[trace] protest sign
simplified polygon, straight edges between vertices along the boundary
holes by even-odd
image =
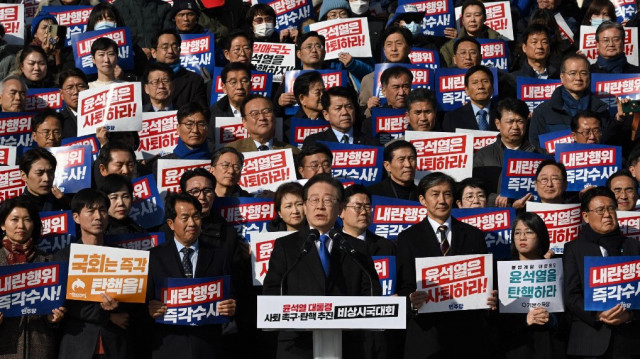
[[[296,60],[295,53],[295,44],[254,42],[253,47],[253,52],[251,62],[254,67],[259,71],[265,72],[273,74],[273,82],[282,82],[286,72],[294,69]]]
[[[483,148],[492,144],[496,142],[499,131],[486,131],[466,129],[460,128],[456,128],[456,133],[462,133],[469,134],[473,139],[473,147],[474,153]]]
[[[509,57],[508,47],[506,41],[498,39],[477,39],[481,46],[481,57],[482,59],[481,64],[490,68],[494,67],[504,71],[509,71],[509,65],[508,61]]]
[[[213,58],[215,41],[214,43],[214,35],[211,33],[205,33],[203,34],[180,34],[181,39],[182,41],[180,47],[180,62],[181,66],[188,70],[196,73],[202,76],[202,69],[204,68],[210,73],[212,73],[215,66],[215,59]]]
[[[25,111],[40,111],[49,108],[58,111],[62,110],[65,106],[60,89],[56,88],[38,88],[36,89],[28,89],[25,101]]]
[[[80,68],[86,75],[96,74],[97,70],[92,60],[91,51],[91,47],[94,41],[100,38],[106,37],[115,41],[118,47],[118,65],[125,70],[132,70],[134,67],[133,43],[130,31],[126,26],[119,28],[90,31],[82,33],[78,33],[71,35],[71,44],[75,62],[75,67]]]
[[[43,6],[41,12],[50,14],[56,17],[57,23],[58,25],[67,27],[66,39],[60,39],[57,41],[65,41],[65,47],[71,46],[71,35],[85,33],[90,14],[94,6],[84,5],[61,5],[59,6]]]
[[[595,257],[585,256],[584,261],[584,311],[605,311],[610,309],[620,303],[625,310],[635,310],[640,309],[640,256],[617,256]]]
[[[501,34],[506,40],[512,41],[515,39],[513,31],[514,26],[511,14],[511,7],[509,1],[497,1],[495,2],[485,3],[486,15],[485,25]],[[455,8],[455,15],[458,26],[458,32],[461,28],[460,20],[462,13],[462,6],[460,6]]]
[[[93,160],[95,163],[100,147],[100,145],[95,134],[89,135],[78,137],[71,137],[63,138],[61,142],[61,146],[67,146],[86,145],[91,146],[91,151]]]
[[[597,27],[595,26],[581,25],[580,30],[580,45],[579,50],[586,56],[590,63],[595,63],[598,57],[599,52],[598,52],[595,34]],[[639,65],[638,56],[639,55],[638,48],[638,27],[624,27],[625,34],[624,41],[624,50],[627,60],[630,64],[638,66]]]
[[[383,155],[384,148],[380,147],[332,142],[319,141],[330,149],[333,155],[331,171],[332,176],[338,178],[345,178],[359,180],[361,184],[370,185],[378,182],[382,179]]]
[[[143,251],[72,243],[70,249],[66,299],[83,301],[102,302],[103,298],[101,294],[105,293],[120,302],[144,303],[146,294],[149,255],[149,251]]]
[[[164,222],[164,203],[158,191],[158,187],[152,174],[137,178],[132,181],[134,198],[132,208],[128,216],[144,228],[150,228],[162,225]]]
[[[17,148],[13,146],[0,146],[0,166],[7,166],[16,164],[16,158]]]
[[[24,190],[25,184],[21,177],[21,172],[18,166],[4,166],[0,167],[0,200],[4,201],[8,199],[16,197],[22,194]]]
[[[563,163],[566,168],[568,185],[566,191],[580,191],[589,186],[604,186],[610,175],[622,168],[622,163],[621,147],[617,146],[598,145],[588,144],[560,144],[556,145],[556,149],[555,158],[557,162]]]
[[[410,70],[413,76],[411,84],[411,89],[422,88],[433,89],[434,77],[433,78],[434,73],[428,69],[421,65],[417,65],[400,63],[385,63],[381,64],[375,64],[374,72],[373,95],[380,98],[382,106],[387,103],[386,98],[382,91],[381,75],[384,71],[392,67],[398,67],[396,66],[404,67]]]
[[[24,6],[24,17],[26,25],[31,25],[34,17],[39,6],[40,6],[41,0],[23,0],[19,1],[13,1],[15,2],[22,3]]]
[[[282,231],[276,232],[269,232],[253,233],[249,235],[249,239],[251,250],[252,271],[253,285],[256,286],[261,286],[268,271],[270,257],[274,247],[276,239],[290,234],[294,232]]]
[[[416,258],[415,265],[417,290],[426,292],[427,296],[424,304],[419,308],[418,313],[445,312],[488,308],[487,300],[493,288],[493,267],[491,254],[483,255],[468,255]]]
[[[1,38],[11,45],[17,45],[21,46],[24,45],[25,33],[24,8],[24,4],[0,4],[0,24],[2,24],[6,34]]]
[[[542,308],[550,312],[564,312],[563,293],[563,267],[561,258],[519,261],[498,261],[498,289],[501,313],[526,313],[535,308]]]
[[[275,205],[273,199],[265,198],[241,197],[220,197],[215,200],[214,205],[212,210],[219,212],[226,221],[235,228],[239,236],[243,238],[247,238],[247,234],[252,234],[258,232],[267,232],[267,224],[276,217]]]
[[[309,31],[315,31],[319,34],[325,37],[325,60],[337,59],[340,53],[345,52],[349,53],[352,57],[371,57],[372,55],[368,21],[366,17],[351,18],[328,20],[310,24]]]
[[[305,138],[312,134],[322,132],[330,128],[331,127],[328,121],[324,120],[318,120],[304,119],[294,117],[290,119],[290,124],[289,143],[301,149]]]
[[[371,109],[371,115],[372,133],[374,137],[378,138],[381,144],[385,144],[393,140],[404,136],[404,134],[407,129],[407,123],[406,119],[407,109],[396,109],[375,107]]]
[[[550,155],[555,154],[556,150],[556,146],[559,144],[569,144],[574,143],[574,139],[572,133],[570,129],[561,130],[542,134],[538,136],[543,149]]]
[[[34,263],[0,266],[0,312],[5,317],[17,317],[25,315],[44,315],[51,314],[52,310],[64,306],[64,295],[67,277],[66,263],[56,262],[44,262],[42,263]]]
[[[514,199],[519,199],[523,197],[527,194],[535,191],[535,174],[539,164],[548,157],[544,155],[535,153],[515,150],[505,149],[504,152],[500,193],[501,196]]]
[[[230,298],[230,276],[222,276],[220,277],[188,278],[164,278],[159,281],[156,290],[156,296],[168,308],[163,316],[156,318],[156,323],[175,325],[184,325],[193,326],[228,323],[231,318],[219,314],[216,303]]]
[[[392,295],[396,293],[396,256],[371,256],[382,288],[382,296],[388,296]]]
[[[549,232],[550,248],[557,254],[562,254],[564,250],[564,244],[577,238],[579,233],[582,220],[580,209],[580,204],[551,204],[532,202],[526,202],[526,211],[535,213],[542,218]]]
[[[78,126],[78,136],[95,134],[98,127],[105,127],[110,131],[116,132],[125,131],[133,131],[140,132],[142,128],[141,86],[139,82],[132,83],[118,83],[107,86],[82,91],[79,95],[77,124]]]
[[[106,235],[104,239],[105,243],[113,247],[118,247],[127,249],[142,250],[148,250],[165,242],[165,232],[152,232],[150,233],[136,233],[113,235]]]
[[[163,201],[168,193],[180,193],[180,179],[185,171],[197,168],[204,168],[208,170],[210,167],[210,160],[193,160],[171,159],[157,159],[157,169],[156,178],[160,180],[157,184],[157,187]]]
[[[244,164],[242,170],[242,174],[238,184],[244,189],[249,192],[253,192],[263,190],[271,190],[275,192],[280,185],[287,182],[295,181],[296,177],[295,166],[292,151],[291,149],[280,149],[278,150],[260,151],[248,152],[244,153]]]
[[[443,172],[451,176],[458,181],[471,177],[472,173],[473,159],[473,141],[469,134],[455,134],[443,132],[406,131],[404,138],[415,146],[417,153],[417,170],[415,180],[417,184],[424,175],[433,172]]]
[[[139,133],[140,143],[138,149],[144,159],[148,160],[156,156],[161,156],[170,153],[177,145],[178,137],[177,129],[178,125],[177,116],[177,111],[162,111],[158,112],[142,112],[142,128]]]
[[[451,216],[482,231],[484,235],[486,245],[489,253],[492,253],[496,260],[507,259],[511,257],[511,225],[516,216],[516,212],[514,208],[454,208],[451,212]]]
[[[338,86],[348,86],[349,82],[348,71],[330,70],[316,70],[321,74],[324,84],[325,90]],[[311,71],[312,70],[295,70],[291,71],[286,71],[284,78],[284,92],[294,94],[293,87],[295,80],[300,74]],[[294,115],[300,107],[296,104],[291,106],[285,107],[285,114],[290,115]]]
[[[558,79],[541,79],[518,76],[516,80],[517,86],[517,98],[527,103],[530,111],[532,111],[539,105],[544,102],[549,100],[556,88],[562,85],[561,81]]]
[[[421,1],[411,0],[399,0],[396,12],[397,13],[415,12],[416,11],[425,13],[424,18],[421,25],[423,35],[441,36],[445,36],[444,30],[447,28],[454,28],[454,4],[452,0],[425,0]],[[406,7],[405,5],[413,6],[416,8]]]
[[[68,210],[66,211],[45,211],[39,212],[40,218],[42,225],[42,234],[37,244],[38,249],[45,253],[54,253],[69,246],[76,238],[76,224],[73,218],[72,211]]]
[[[618,23],[625,23],[623,22],[629,20],[636,14],[637,6],[635,0],[611,0],[611,2],[614,6],[617,20]]]
[[[243,124],[243,119],[240,117],[215,117],[215,140],[216,148],[221,148],[230,143],[241,139],[250,138],[247,130]],[[275,139],[282,140],[283,136],[283,131],[282,118],[278,116],[275,120]]]
[[[278,31],[291,28],[297,28],[305,20],[313,16],[313,8],[311,0],[257,0],[257,3],[269,5],[274,11],[276,15],[275,24]]]
[[[467,71],[466,69],[450,68],[439,68],[435,74],[435,93],[437,101],[443,111],[452,111],[460,107],[471,100],[465,93],[464,77]],[[490,68],[493,75],[493,97],[498,96],[498,76],[496,68]]]
[[[440,56],[438,51],[423,48],[413,47],[409,55],[409,59],[412,64],[424,66],[428,69],[435,70],[440,67]]]
[[[31,122],[34,115],[33,113],[16,112],[0,112],[0,145],[18,147],[28,147],[32,146],[32,133]]]
[[[78,145],[74,146],[69,146],[46,148],[57,158],[57,165],[55,171],[54,185],[64,193],[76,193],[82,189],[91,187],[92,167],[92,148],[88,145]]]
[[[554,16],[555,19],[558,26],[558,29],[562,39],[567,40],[572,44],[574,43],[574,34],[573,32],[560,12],[557,12]]]
[[[617,215],[619,227],[622,235],[633,239],[640,240],[640,212],[636,211],[616,211]]]
[[[372,218],[369,230],[379,236],[389,239],[396,239],[400,232],[423,220],[427,215],[427,209],[418,202],[388,197],[374,195],[371,200],[372,204]]]
[[[591,75],[591,91],[601,100],[609,105],[609,110],[613,115],[617,110],[617,106],[616,97],[623,99],[624,98],[628,98],[634,100],[640,99],[640,74],[624,74],[602,73],[595,73]]]

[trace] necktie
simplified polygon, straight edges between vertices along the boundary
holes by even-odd
[[[488,130],[488,124],[486,116],[487,116],[487,111],[483,109],[482,109],[477,112],[476,118],[478,125],[479,130],[485,131]]]
[[[192,263],[190,258],[194,251],[192,248],[183,247],[180,251],[183,253],[182,263],[186,278],[193,278],[193,272]]]
[[[325,274],[328,278],[330,266],[330,255],[326,241],[329,238],[328,235],[321,235],[319,239],[320,242],[319,255]]]
[[[441,242],[441,250],[443,255],[446,256],[450,247],[448,240],[447,241],[446,231],[448,227],[446,225],[442,225],[438,227],[438,233],[440,234]]]
[[[258,147],[258,151],[265,151],[269,150],[269,147],[266,145],[262,145]]]
[[[349,136],[346,134],[344,134],[340,142],[346,144],[350,143],[349,142]]]

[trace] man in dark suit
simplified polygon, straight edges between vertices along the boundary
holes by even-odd
[[[59,73],[60,90],[66,107],[59,112],[63,117],[63,125],[62,138],[77,137],[77,111],[79,96],[79,92],[80,92],[89,88],[86,75],[80,70],[76,68],[70,68]]]
[[[199,200],[187,194],[179,194],[167,197],[165,206],[167,224],[174,233],[174,237],[168,239],[161,245],[150,250],[149,273],[149,283],[147,293],[149,312],[152,318],[159,318],[167,312],[166,304],[156,298],[155,287],[157,282],[164,278],[187,278],[214,277],[229,274],[225,250],[214,247],[207,242],[198,240],[201,234],[202,208]],[[152,358],[219,358],[222,345],[222,325],[192,326],[178,326],[159,324],[154,324],[152,338]],[[234,316],[236,304],[235,299],[227,299],[217,303],[216,311],[221,315]]]
[[[322,96],[321,101],[323,109],[323,116],[330,123],[331,127],[325,131],[310,135],[303,141],[303,147],[314,143],[318,141],[337,142],[348,144],[358,144],[376,146],[380,146],[379,141],[369,136],[364,135],[358,128],[360,123],[358,114],[359,110],[356,106],[356,96],[353,90],[346,87],[339,86],[328,89]]]
[[[490,119],[495,118],[495,111],[491,103],[494,89],[493,84],[494,78],[492,72],[486,67],[482,65],[477,65],[470,68],[465,75],[464,80],[466,94],[470,97],[470,102],[463,106],[455,110],[446,113],[442,125],[443,131],[450,132],[455,132],[456,128],[479,130],[497,131],[496,126]]]
[[[348,235],[340,235],[347,243],[357,251],[357,257],[352,257],[343,251],[340,238],[327,236],[334,226],[338,215],[343,210],[344,189],[339,181],[327,174],[318,174],[305,183],[303,195],[305,215],[310,227],[276,240],[269,264],[269,270],[264,281],[263,294],[268,295],[297,295],[336,296],[381,295],[381,289],[373,263],[368,253],[365,243]],[[312,358],[312,337],[310,332],[279,332],[277,358]],[[363,332],[354,332],[343,334],[343,352],[345,358],[361,357]],[[308,253],[296,261],[303,249],[308,249]],[[312,230],[321,234],[311,236]],[[282,275],[291,270],[285,279]],[[365,266],[366,274],[359,266]],[[316,238],[312,243],[310,237]]]
[[[489,357],[492,348],[487,337],[487,324],[484,310],[420,314],[416,314],[418,309],[426,303],[427,295],[425,291],[417,291],[415,258],[477,254],[487,254],[487,248],[482,231],[452,218],[450,214],[453,205],[454,187],[455,181],[449,176],[439,172],[434,172],[422,178],[418,186],[420,203],[427,208],[428,217],[404,231],[398,237],[397,273],[398,295],[407,296],[410,307],[406,333],[405,358],[442,358]],[[492,296],[487,299],[487,303],[492,309],[496,308],[497,291],[493,291]]]
[[[418,201],[418,189],[414,182],[417,165],[417,153],[415,148],[410,142],[402,140],[395,140],[390,142],[385,146],[383,166],[388,176],[379,183],[372,185],[367,188],[370,194],[406,200]]]
[[[567,349],[567,354],[580,357],[599,358],[637,358],[640,354],[640,322],[637,321],[638,311],[627,310],[619,304],[606,311],[598,312],[588,312],[584,310],[584,256],[640,256],[640,244],[634,239],[625,237],[621,234],[616,213],[617,204],[614,193],[604,186],[588,189],[582,196],[581,209],[585,224],[581,229],[579,237],[565,245],[563,257],[564,277],[564,295],[566,308],[572,319]]]
[[[149,102],[143,105],[143,112],[147,112],[170,111],[175,109],[172,102],[174,74],[170,67],[162,63],[152,63],[147,66],[143,75],[144,92],[149,96]]]

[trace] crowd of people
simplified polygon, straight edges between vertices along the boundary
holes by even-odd
[[[32,145],[20,150],[16,163],[25,185],[22,195],[4,199],[0,207],[0,225],[3,232],[0,266],[52,261],[69,261],[69,247],[49,255],[37,249],[42,230],[41,211],[71,210],[77,229],[77,244],[104,246],[104,236],[164,231],[166,242],[150,250],[147,300],[144,304],[122,303],[105,293],[102,302],[68,300],[48,315],[4,316],[0,309],[0,358],[225,358],[229,357],[312,358],[313,342],[311,332],[261,330],[256,327],[257,295],[356,296],[382,295],[371,256],[396,256],[397,283],[395,295],[407,298],[406,330],[343,332],[344,358],[640,358],[640,326],[637,312],[618,304],[602,312],[584,311],[584,256],[640,256],[640,243],[621,234],[616,211],[634,211],[639,200],[640,154],[637,113],[625,112],[630,99],[617,99],[614,110],[591,91],[591,73],[640,74],[640,67],[631,64],[625,50],[626,28],[638,26],[640,14],[620,23],[610,0],[566,0],[510,1],[514,38],[513,42],[488,26],[486,6],[481,0],[453,0],[461,13],[459,25],[446,28],[443,36],[424,35],[425,1],[353,0],[312,0],[313,12],[299,27],[281,28],[275,8],[258,1],[150,0],[40,0],[22,47],[9,44],[0,26],[0,113],[25,112],[28,90],[58,88],[66,106],[58,111],[48,108],[35,112],[31,121]],[[522,261],[563,257],[565,313],[551,313],[540,307],[523,314],[498,313],[498,292],[490,287],[486,309],[418,314],[428,295],[416,285],[416,258],[489,253],[482,231],[451,216],[452,208],[514,207],[518,216],[511,223],[511,261]],[[177,111],[177,145],[152,159],[138,160],[139,133],[95,130],[101,150],[92,166],[92,186],[70,195],[53,186],[58,159],[47,150],[78,135],[79,94],[83,91],[125,82],[139,82],[143,90],[141,106],[144,112]],[[548,155],[538,136],[561,130],[570,130],[573,143],[621,146],[624,167],[607,178],[606,185],[568,192],[567,168],[549,156],[535,170],[534,190],[517,199],[500,195],[505,149]],[[418,177],[418,150],[405,136],[386,142],[372,130],[376,108],[400,109],[405,115],[405,131],[454,133],[458,129],[496,131],[496,141],[473,154],[473,176],[457,182],[445,171]],[[155,323],[168,309],[155,290],[162,278],[197,278],[231,275],[232,297],[217,303],[217,313],[232,319],[225,325],[175,326]],[[253,286],[250,246],[213,206],[219,197],[272,197],[277,215],[267,230],[292,232],[276,240],[263,286]],[[127,27],[133,40],[133,68],[124,70],[118,63],[119,43],[102,36],[91,44],[91,60],[98,74],[88,75],[75,66],[74,52],[50,28],[59,22],[44,6],[92,5],[85,32]],[[207,160],[211,167],[187,170],[180,177],[180,193],[166,195],[164,224],[151,229],[129,217],[135,199],[132,180],[147,174],[157,176],[158,159]],[[435,50],[441,67],[464,69],[465,104],[444,112],[436,99],[436,89],[413,88],[410,54],[416,48]],[[253,49],[258,42],[295,44],[296,70],[308,70],[296,77],[289,93],[283,83],[272,83],[271,97],[252,93]],[[276,191],[249,192],[239,185],[247,152],[290,149],[294,156],[297,181],[281,184]],[[378,183],[345,185],[331,173],[334,155],[326,144],[383,146],[383,177]],[[326,60],[325,36],[308,29],[309,24],[343,18],[367,18],[372,57],[353,57],[346,48],[337,59]],[[583,223],[578,238],[565,245],[563,255],[553,254],[545,221],[524,209],[534,198],[546,204],[579,203]],[[391,240],[372,232],[372,195],[411,201],[426,208],[426,217]],[[216,83],[205,67],[198,74],[181,65],[181,35],[214,33],[215,49],[211,54],[219,73],[224,96],[216,100]],[[562,83],[535,110],[516,96],[516,78],[557,79]],[[496,70],[483,65],[481,39],[502,39],[509,49],[509,68]],[[247,137],[222,146],[216,143],[216,118],[240,117]],[[292,117],[326,122],[329,129],[306,136],[300,148],[288,137]],[[596,26],[597,60],[592,64],[579,49],[580,25]],[[319,69],[345,70],[349,78],[345,86],[326,86]],[[379,77],[384,102],[374,92],[375,64],[390,64]],[[559,27],[560,20],[575,34],[575,42]],[[293,116],[286,110],[299,106]]]

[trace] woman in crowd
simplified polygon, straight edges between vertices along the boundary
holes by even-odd
[[[56,327],[63,317],[66,310],[64,307],[59,307],[47,315],[25,315],[17,317],[4,318],[0,311],[0,358],[7,359],[36,359],[43,358],[48,359],[57,357],[57,346]],[[50,259],[37,250],[36,245],[41,233],[42,224],[37,210],[23,199],[13,198],[5,201],[0,208],[0,225],[3,232],[2,247],[0,251],[0,266],[14,265],[30,263],[45,262]]]
[[[459,208],[483,208],[487,206],[487,194],[482,181],[472,178],[466,178],[458,184],[458,188],[456,192],[456,203]]]
[[[24,48],[19,57],[19,70],[22,77],[27,85],[29,89],[38,88],[50,88],[57,87],[52,79],[52,77],[48,70],[47,56],[45,52],[40,46],[29,45]]]
[[[114,235],[140,233],[144,233],[147,231],[139,225],[136,221],[129,216],[133,203],[133,187],[130,179],[122,175],[116,174],[110,174],[104,177],[100,190],[107,195],[110,202],[108,211],[109,219],[109,224],[105,232],[108,235]]]
[[[279,186],[275,194],[274,202],[278,217],[271,222],[270,225],[269,231],[297,231],[308,225],[307,224],[303,210],[303,189],[302,185],[296,182],[290,182]]]
[[[293,90],[296,101],[300,107],[300,108],[294,117],[299,118],[319,120],[324,120],[322,109],[321,98],[324,91],[324,83],[321,74],[316,71],[311,71],[313,72],[304,73],[297,77],[294,83]]]

